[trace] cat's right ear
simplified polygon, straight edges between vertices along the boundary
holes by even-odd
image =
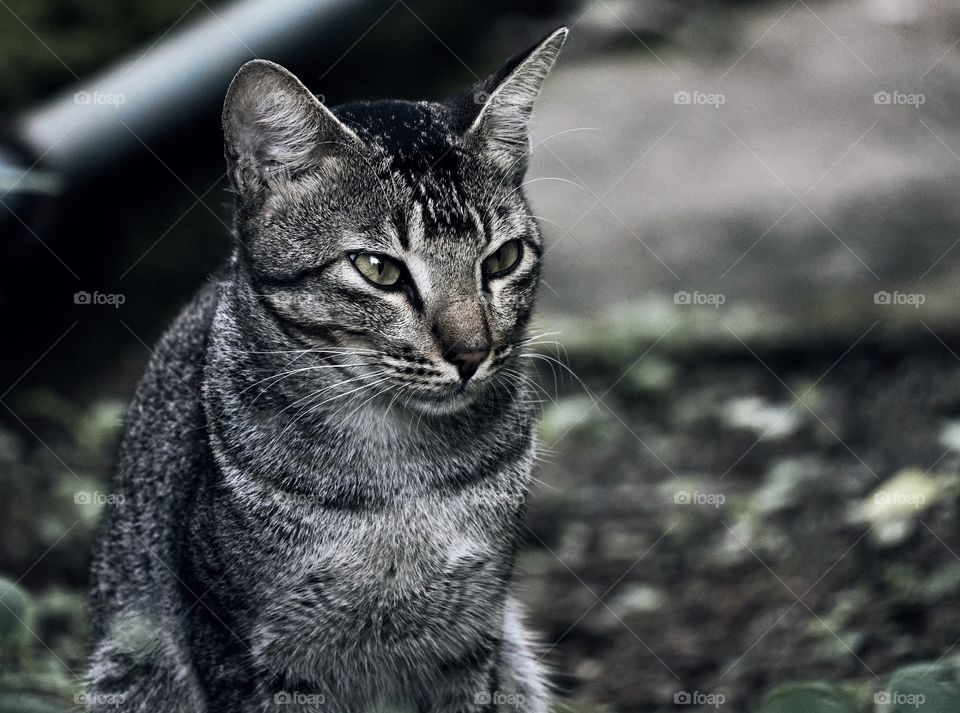
[[[222,115],[228,175],[235,191],[245,195],[258,194],[268,190],[279,181],[292,178],[319,165],[324,156],[335,154],[345,145],[357,149],[363,146],[361,139],[326,107],[291,73],[281,66],[265,60],[252,60],[243,65],[231,83],[226,96]]]

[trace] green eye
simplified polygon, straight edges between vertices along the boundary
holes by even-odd
[[[492,254],[483,261],[483,270],[488,277],[499,277],[505,275],[516,266],[519,261],[522,254],[522,245],[520,240],[515,239],[506,242],[502,245]]]
[[[386,287],[396,285],[403,275],[403,269],[401,263],[383,255],[372,253],[356,253],[349,256],[358,272],[375,285]]]

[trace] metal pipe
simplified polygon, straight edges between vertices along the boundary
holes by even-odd
[[[219,104],[233,74],[244,61],[257,56],[284,62],[308,52],[319,58],[340,44],[330,42],[332,27],[340,34],[359,24],[358,34],[376,20],[377,3],[365,0],[243,0],[208,12],[209,16],[186,29],[171,33],[146,51],[133,56],[18,117],[14,128],[21,141],[45,167],[64,174],[72,181],[98,172],[99,167],[107,166],[190,125],[198,117],[219,114]]]

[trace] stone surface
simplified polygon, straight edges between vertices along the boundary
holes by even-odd
[[[953,45],[960,31],[960,10],[948,2],[925,3],[914,12],[892,13],[890,7],[913,6],[909,3],[854,2],[804,3],[726,9],[724,16],[701,12],[674,33],[673,44],[652,46],[624,34],[622,49],[599,60],[577,59],[578,32],[571,33],[570,54],[545,88],[537,116],[533,169],[529,186],[536,212],[545,217],[548,264],[543,302],[552,313],[588,315],[621,304],[686,294],[691,306],[723,301],[713,313],[723,318],[739,307],[779,319],[793,317],[824,324],[845,320],[863,328],[878,319],[891,328],[951,325],[958,287],[952,277],[960,263],[960,208],[954,193],[960,174],[960,102],[954,89],[960,79],[960,51]],[[677,92],[723,96],[723,104],[675,104]],[[693,31],[708,24],[724,32],[725,41],[719,49]],[[888,92],[890,103],[875,99],[876,92]],[[924,302],[916,307],[909,297],[920,294]]]

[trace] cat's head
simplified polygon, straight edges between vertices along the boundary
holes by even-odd
[[[445,102],[377,101],[327,108],[283,67],[256,59],[240,69],[228,91],[223,116],[228,173],[237,198],[238,265],[268,317],[290,343],[278,347],[312,349],[348,366],[360,381],[373,379],[402,391],[413,403],[434,413],[459,409],[492,384],[522,340],[534,303],[543,249],[540,233],[521,189],[529,151],[527,124],[535,99],[564,42],[567,30],[560,29],[463,93]]]

